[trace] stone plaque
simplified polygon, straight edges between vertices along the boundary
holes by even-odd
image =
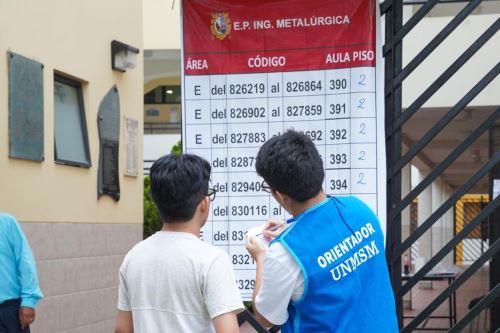
[[[10,52],[9,56],[9,157],[37,161],[44,161],[44,111],[43,106],[44,102],[43,93],[43,64],[14,53]]]
[[[98,197],[105,195],[109,195],[117,201],[120,199],[119,174],[119,142],[120,116],[119,97],[117,88],[115,85],[106,95],[100,104],[98,115],[98,125],[100,144],[99,169],[98,174]]]
[[[137,177],[138,173],[138,120],[133,119],[125,117],[125,131],[124,135],[125,145],[125,175]]]

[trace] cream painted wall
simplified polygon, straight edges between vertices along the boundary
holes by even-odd
[[[180,2],[183,0],[143,0],[144,35],[144,49],[148,50],[159,49],[180,49],[181,42],[180,29]]]
[[[499,15],[496,13],[492,14],[470,15],[403,83],[403,107],[407,107],[435,80],[492,24],[498,19]],[[455,104],[490,70],[499,62],[500,46],[500,34],[497,33],[426,103],[423,107],[448,107]],[[403,67],[413,59],[449,22],[453,17],[427,17],[420,23],[406,36],[404,42]],[[500,80],[498,76],[469,105],[474,106],[487,106],[499,104],[498,93],[500,89]]]
[[[142,177],[124,177],[123,115],[139,120],[139,147],[138,156],[142,156],[143,101],[142,18],[142,0],[74,1],[59,0],[43,1],[29,0],[11,1],[0,0],[0,211],[11,213],[24,222],[80,222],[103,223],[142,223],[142,208],[143,182]],[[41,163],[8,158],[8,69],[7,50],[44,63],[44,129],[45,161]],[[53,74],[55,70],[65,73],[84,81],[84,100],[90,147],[92,167],[88,169],[54,164],[53,89]],[[120,167],[121,198],[118,203],[106,195],[97,200],[97,180],[99,153],[99,142],[97,124],[97,114],[99,105],[106,92],[116,84],[119,91],[121,112]],[[141,49],[136,68],[123,73],[111,70],[111,42],[113,38]],[[142,171],[142,159],[138,168]]]

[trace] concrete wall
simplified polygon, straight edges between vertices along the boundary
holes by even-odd
[[[154,161],[160,157],[170,153],[173,146],[178,143],[181,139],[181,134],[154,134],[150,135],[144,135],[144,153],[143,157],[145,161]],[[145,162],[144,165],[145,168],[149,169],[154,162]]]
[[[420,256],[424,258],[426,263],[428,261],[448,243],[453,237],[453,230],[454,226],[453,215],[453,207],[434,223],[432,227],[423,234],[418,240]],[[439,177],[418,196],[418,226],[422,224],[454,193]],[[453,250],[441,261],[441,263],[437,270],[449,268],[453,265]],[[416,169],[419,174],[417,177],[413,177],[412,182],[412,187],[414,187],[427,176],[427,173]]]
[[[120,128],[119,175],[121,197],[119,203],[106,196],[97,199],[97,182],[99,151],[97,120],[98,106],[105,95],[115,84],[119,90],[121,119],[125,116],[139,120],[139,138],[142,137],[143,119],[142,0],[121,1],[117,0],[100,1],[94,0],[74,2],[61,0],[41,1],[30,0],[10,1],[0,0],[0,210],[14,215],[21,223],[36,256],[41,288],[46,297],[39,303],[36,321],[32,328],[34,333],[77,332],[112,332],[116,309],[116,295],[118,267],[124,255],[134,244],[142,239],[142,177],[124,177],[124,157],[123,120]],[[8,158],[8,67],[7,54],[9,50],[44,64],[44,133],[45,161],[41,163]],[[53,78],[55,70],[83,82],[83,93],[92,167],[82,168],[56,164],[54,160],[54,125]],[[136,68],[123,73],[111,70],[111,41],[115,39],[141,49]],[[139,141],[138,157],[142,157],[142,140]],[[142,160],[138,160],[140,170],[142,170]]]
[[[181,0],[143,0],[144,34],[144,49],[149,50],[160,49],[180,50],[181,40],[181,33],[180,6]]]
[[[37,269],[41,288],[45,298],[38,304],[36,321],[32,326],[32,333],[53,333],[57,332],[72,333],[104,333],[113,332],[116,314],[118,270],[126,252],[142,238],[142,224],[74,223],[38,223],[21,223],[22,227],[30,243],[37,260]]]
[[[498,13],[483,13],[469,16],[403,83],[403,107],[407,107],[433,82],[491,25],[498,19]],[[497,33],[431,98],[423,107],[450,107],[460,100],[483,76],[497,64],[500,51],[500,35]],[[418,24],[404,39],[403,58],[403,66],[409,63],[455,16],[441,16],[439,17],[427,17]],[[481,94],[471,102],[468,106],[486,106],[499,104],[496,92],[500,91],[500,78],[497,77]]]

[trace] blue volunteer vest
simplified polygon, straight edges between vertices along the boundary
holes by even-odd
[[[296,222],[272,242],[280,242],[292,255],[298,263],[305,277],[304,292],[300,300],[290,302],[288,309],[289,318],[282,328],[283,333],[302,333],[306,332],[325,333],[342,332],[369,333],[387,333],[398,332],[394,298],[386,263],[382,231],[377,218],[367,206],[355,197],[333,197],[327,199],[296,217]]]

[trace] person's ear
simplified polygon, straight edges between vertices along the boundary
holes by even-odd
[[[277,201],[282,205],[282,206],[286,204],[288,200],[288,196],[281,192],[276,190],[271,190],[274,192],[272,192]]]
[[[205,196],[200,202],[199,206],[200,212],[205,213],[209,210],[210,204],[210,200],[209,196]]]

